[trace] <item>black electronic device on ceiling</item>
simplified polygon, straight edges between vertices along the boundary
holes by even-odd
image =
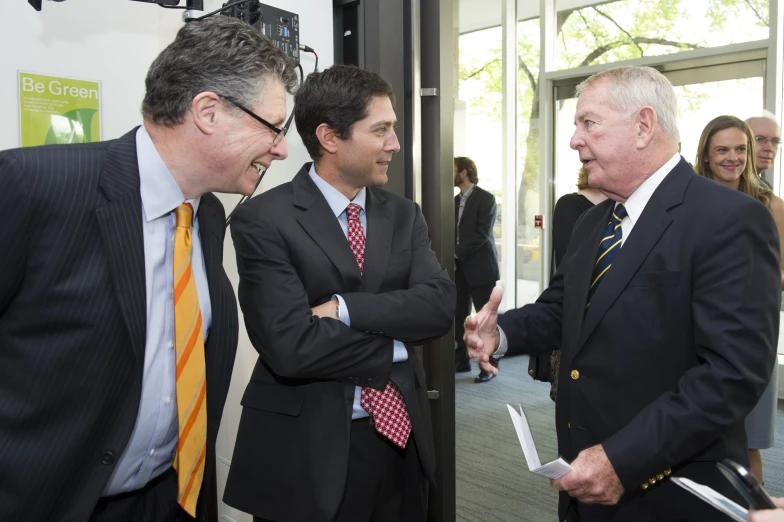
[[[299,19],[297,14],[263,4],[255,0],[248,0],[223,11],[222,15],[231,16],[247,22],[273,41],[275,45],[284,51],[295,63],[299,63]]]
[[[131,0],[136,1],[156,4],[163,7],[169,7],[178,6],[180,0]],[[42,7],[43,0],[28,0],[28,3],[37,11],[41,11]],[[49,1],[62,2],[66,0],[51,0]]]

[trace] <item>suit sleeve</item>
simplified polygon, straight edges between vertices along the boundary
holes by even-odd
[[[25,192],[25,178],[23,174],[21,165],[15,160],[10,152],[0,152],[0,222],[2,226],[0,233],[0,275],[0,318],[4,315],[17,293],[24,279],[25,267],[28,249],[30,201]]]
[[[439,264],[431,247],[426,223],[418,205],[414,205],[415,211],[412,234],[411,259],[408,288],[375,294],[365,292],[345,293],[341,294],[345,301],[351,317],[352,328],[362,331],[377,332],[405,343],[419,343],[445,335],[452,328],[456,299],[456,289],[443,266]]]
[[[499,315],[498,320],[498,325],[503,331],[507,339],[507,350],[505,356],[525,354],[537,355],[561,349],[563,296],[564,287],[562,270],[558,269],[553,277],[548,287],[535,302]]]
[[[769,381],[775,359],[778,332],[780,296],[779,240],[772,217],[764,206],[749,198],[734,209],[729,209],[713,219],[700,221],[705,230],[698,235],[706,239],[695,248],[693,256],[692,315],[697,364],[682,376],[676,389],[662,395],[644,409],[626,426],[603,443],[607,455],[626,490],[635,489],[653,473],[693,457],[724,430],[745,418],[758,401]]]
[[[238,292],[240,304],[250,340],[262,359],[277,376],[293,378],[328,379],[357,383],[359,378],[364,385],[383,389],[390,373],[393,357],[393,339],[365,333],[346,326],[337,319],[319,318],[312,315],[307,293],[291,261],[286,243],[275,223],[275,216],[259,215],[252,205],[238,207],[232,222],[231,233],[234,242],[240,279]]]
[[[495,199],[491,194],[487,193],[488,197],[479,203],[477,210],[477,221],[474,233],[470,239],[460,241],[456,248],[457,259],[464,260],[469,257],[483,246],[493,240],[492,237],[492,231],[496,216],[497,207]]]

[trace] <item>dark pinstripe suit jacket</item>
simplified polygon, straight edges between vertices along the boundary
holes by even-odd
[[[53,146],[0,152],[0,521],[86,521],[132,434],[140,400],[146,332],[145,278],[141,206],[134,130],[117,140],[85,145]],[[198,216],[214,320],[206,343],[208,436],[205,483],[199,505],[199,520],[218,510],[208,500],[215,463],[214,447],[235,356],[238,324],[235,296],[222,266],[224,209],[215,195],[202,196]]]

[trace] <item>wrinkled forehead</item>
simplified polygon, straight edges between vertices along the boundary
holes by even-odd
[[[609,111],[610,107],[607,102],[608,87],[603,83],[597,83],[585,87],[579,96],[577,101],[575,119],[580,120],[584,118],[587,113],[600,113]]]
[[[767,118],[757,118],[750,120],[748,124],[752,131],[756,135],[761,135],[769,138],[776,137],[781,138],[781,127],[774,121]]]

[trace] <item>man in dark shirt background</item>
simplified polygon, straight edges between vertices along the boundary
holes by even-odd
[[[455,196],[455,228],[456,232],[455,259],[455,281],[457,288],[457,302],[455,316],[456,342],[456,372],[469,372],[471,368],[463,338],[463,325],[473,306],[479,311],[489,299],[491,292],[500,276],[497,253],[493,231],[497,209],[495,198],[490,192],[478,187],[478,174],[475,162],[468,157],[456,157],[454,161],[454,185],[460,189],[460,194]],[[484,370],[480,365],[480,373],[474,380],[478,383],[487,382],[496,376],[492,373]],[[490,363],[497,368],[499,360],[491,359]]]

